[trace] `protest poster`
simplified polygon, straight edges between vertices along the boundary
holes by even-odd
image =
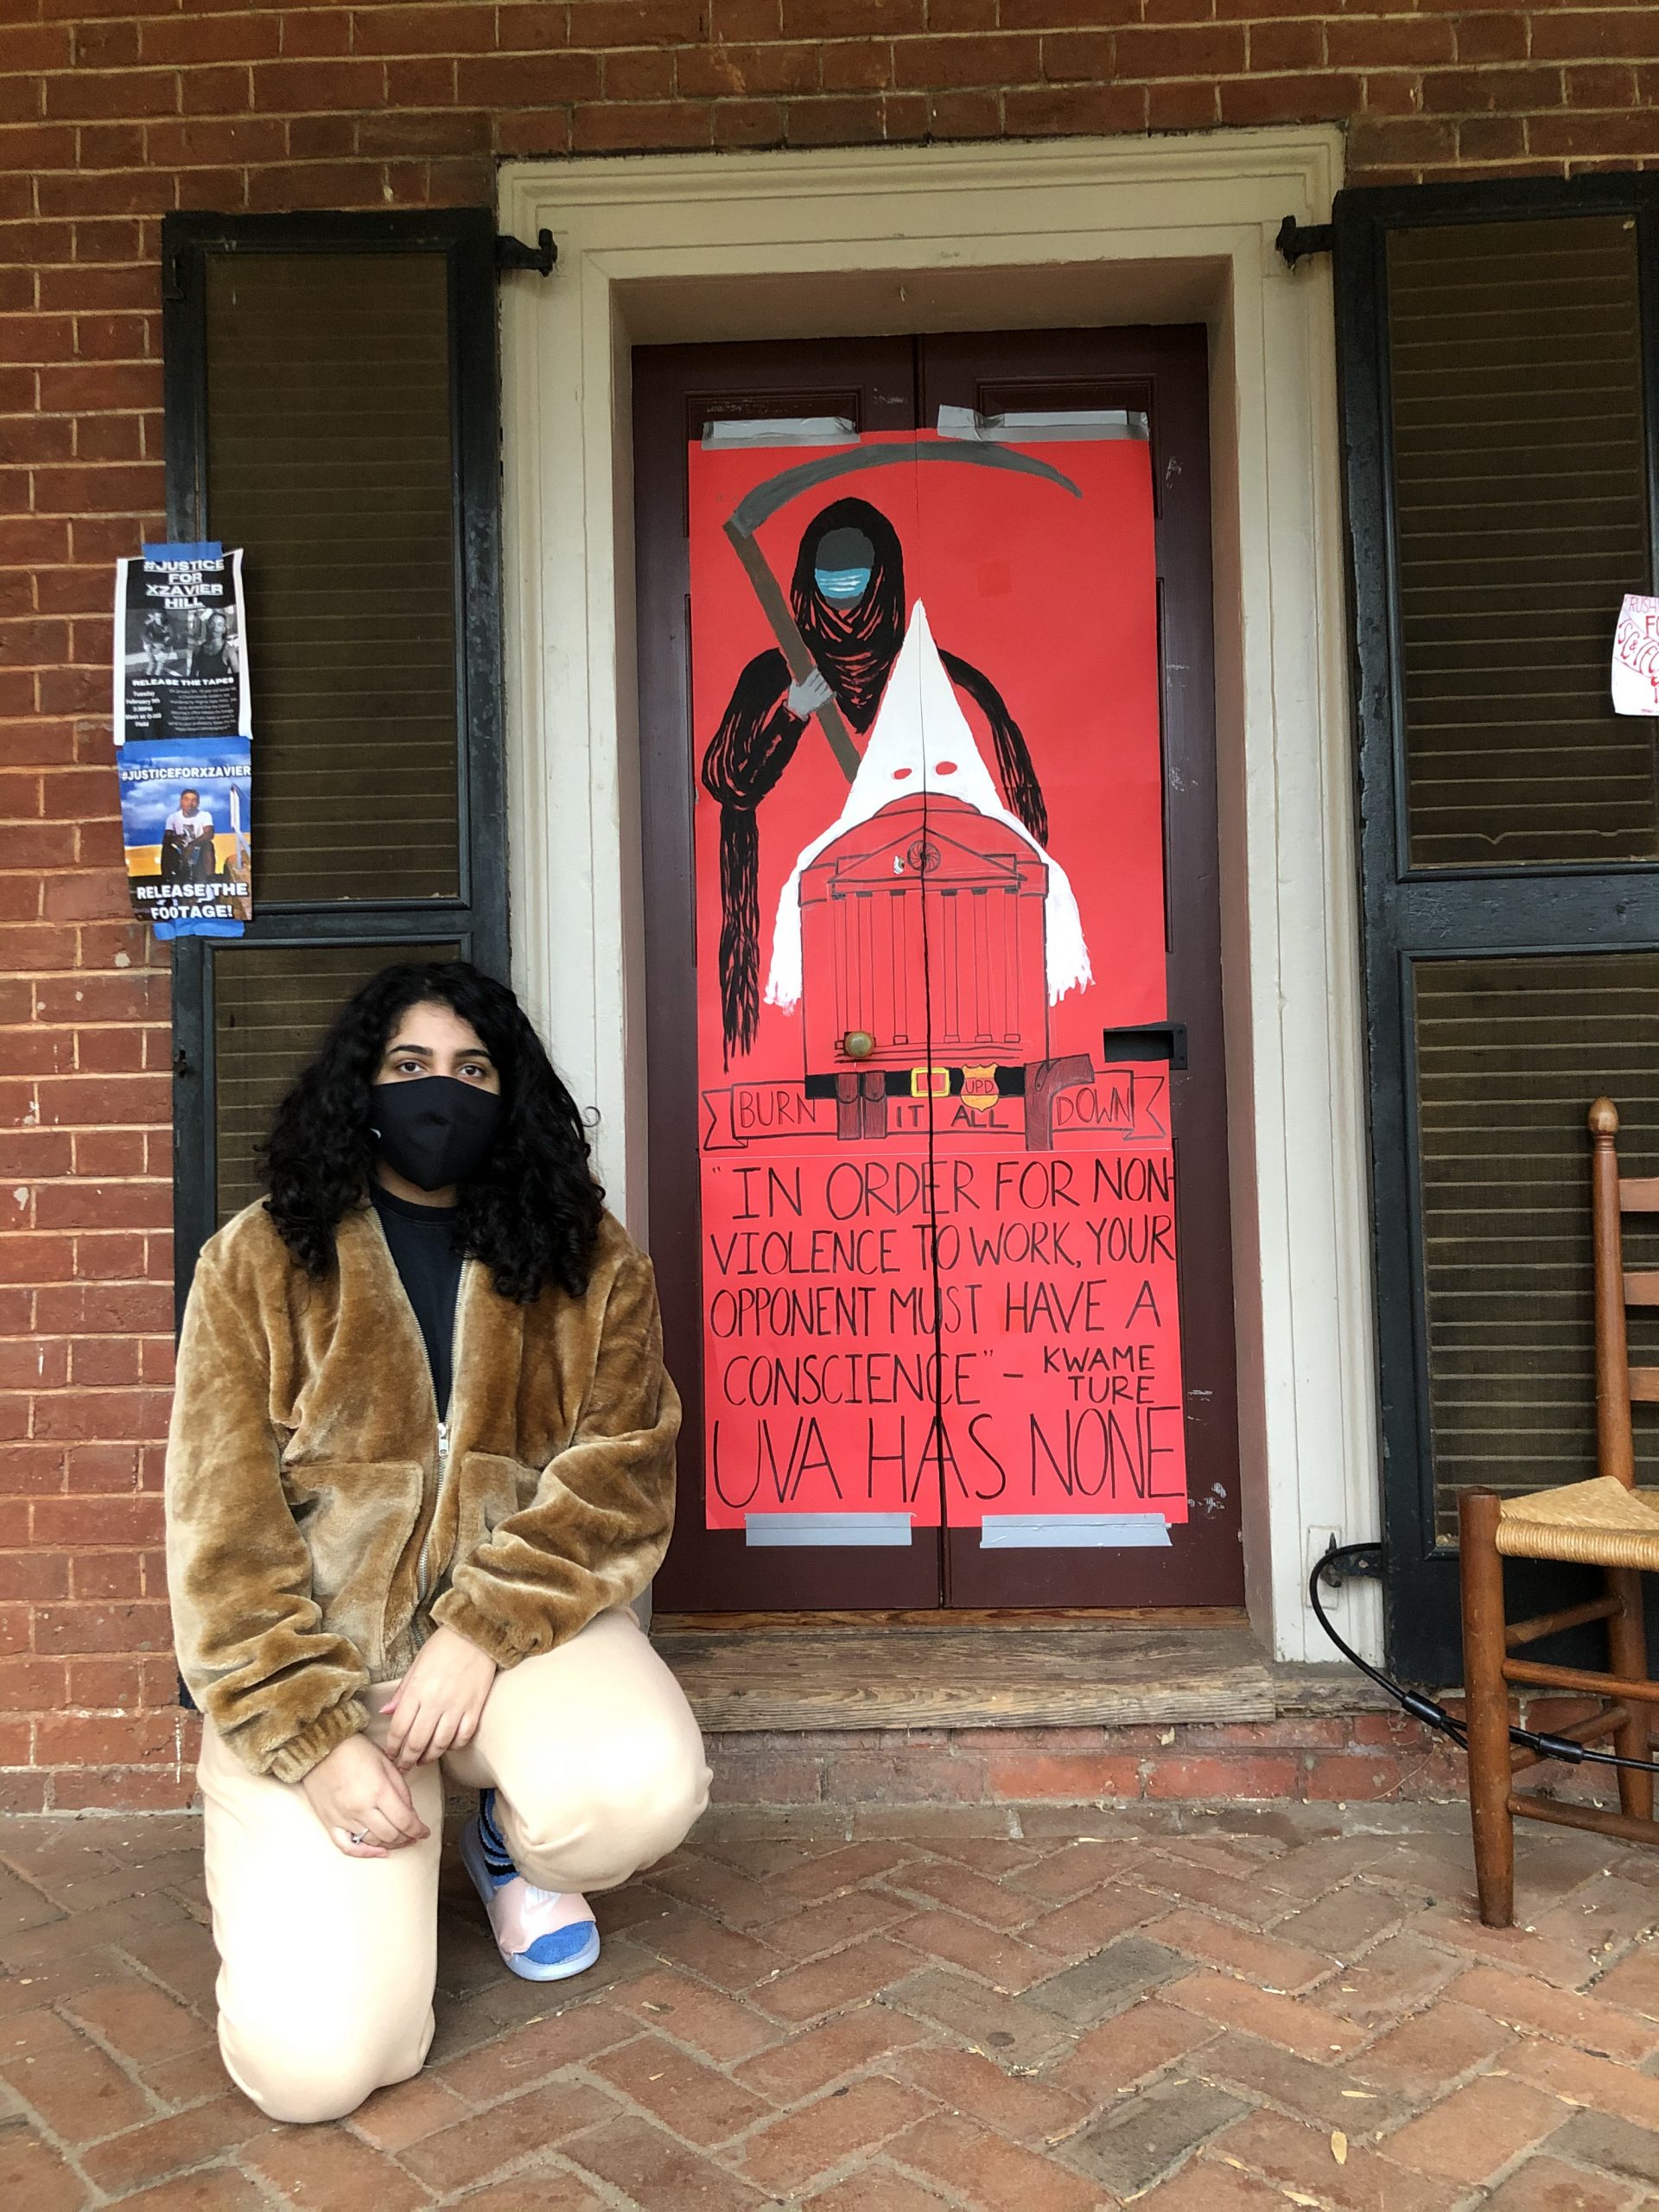
[[[251,745],[245,735],[185,740],[129,740],[118,752],[117,763],[127,872],[135,912],[155,925],[163,939],[180,934],[239,934],[251,914]]]
[[[1624,597],[1615,636],[1611,670],[1611,702],[1616,714],[1649,717],[1659,716],[1659,597],[1628,594]]]
[[[251,728],[240,549],[226,552],[216,544],[146,547],[142,556],[118,561],[115,606],[114,731],[118,747],[130,739],[159,740],[244,735]]]
[[[708,441],[690,453],[692,683],[701,754],[695,823],[706,1523],[769,1541],[907,1541],[915,1527],[978,1529],[982,1544],[1163,1544],[1188,1516],[1168,1068],[1115,1052],[1112,1042],[1166,1020],[1161,768],[1151,468],[1146,440],[1103,420],[1073,435],[990,447],[943,435],[801,437],[794,454]]]
[[[251,745],[241,550],[206,543],[145,545],[141,556],[117,563],[114,634],[114,736],[124,847],[133,909],[164,940],[181,935],[240,936],[251,917]]]

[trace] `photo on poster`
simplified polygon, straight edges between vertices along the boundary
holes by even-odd
[[[236,736],[251,727],[240,549],[195,557],[133,557],[118,562],[115,612],[114,741]]]
[[[156,925],[181,925],[197,921],[240,925],[251,917],[251,747],[248,736],[182,741],[128,741],[116,757],[130,893],[136,913]]]
[[[690,453],[693,714],[698,736],[696,832],[706,1508],[710,1527],[742,1528],[754,1516],[855,1515],[982,1530],[1014,1521],[1112,1525],[1115,1541],[1161,1543],[1187,1516],[1173,1158],[1164,1067],[1115,1064],[1106,1040],[1167,1019],[1163,789],[1152,480],[1145,435],[1043,439],[1037,452],[923,433],[792,453],[730,445]]]

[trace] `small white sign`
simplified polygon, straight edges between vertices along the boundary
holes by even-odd
[[[1624,598],[1614,642],[1611,669],[1611,702],[1616,714],[1659,717],[1659,597],[1628,594]]]

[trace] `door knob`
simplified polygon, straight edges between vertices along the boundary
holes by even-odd
[[[863,1030],[855,1030],[846,1033],[842,1040],[842,1049],[848,1057],[855,1060],[867,1058],[872,1055],[876,1048],[876,1041],[871,1033]]]

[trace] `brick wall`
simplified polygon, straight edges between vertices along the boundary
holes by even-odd
[[[174,1710],[160,1563],[159,1464],[170,1351],[166,969],[124,915],[106,722],[110,561],[159,532],[162,509],[158,242],[162,212],[486,203],[499,157],[1168,130],[1316,119],[1347,124],[1355,181],[1628,165],[1659,159],[1659,11],[1649,4],[1487,6],[1380,0],[1316,11],[1309,0],[601,0],[218,6],[210,0],[5,0],[0,35],[0,1806],[164,1804],[188,1795],[188,1738]]]

